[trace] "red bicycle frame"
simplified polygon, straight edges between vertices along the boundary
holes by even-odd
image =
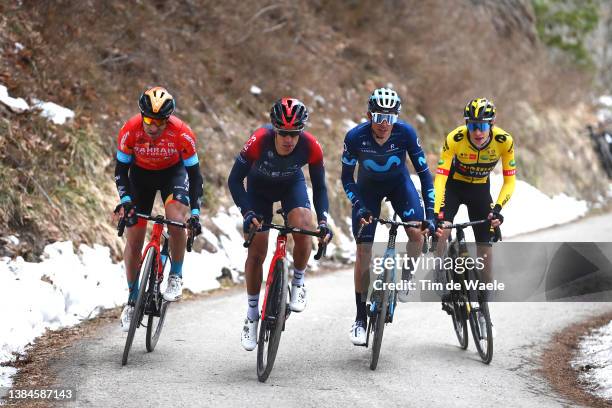
[[[163,275],[163,268],[161,260],[161,238],[164,228],[163,224],[158,223],[154,223],[150,239],[143,251],[140,263],[141,267],[142,266],[149,248],[153,247],[156,251],[157,275],[157,279],[160,280],[161,276],[159,275]]]
[[[262,314],[261,319],[264,320],[265,318],[266,305],[270,288],[274,280],[274,269],[276,264],[279,259],[284,259],[286,255],[286,248],[287,236],[284,234],[279,234],[276,241],[276,248],[271,262],[270,267],[266,281],[266,287],[265,294],[262,306]]]

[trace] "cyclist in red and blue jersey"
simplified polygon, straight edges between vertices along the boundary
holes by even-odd
[[[139,101],[140,114],[134,116],[125,123],[119,132],[116,158],[115,179],[121,202],[116,211],[121,216],[125,216],[127,229],[126,234],[127,238],[124,254],[125,267],[129,290],[129,298],[121,316],[121,326],[124,331],[128,331],[139,289],[137,279],[141,254],[146,232],[146,221],[137,217],[135,213],[151,214],[156,194],[159,190],[165,206],[166,218],[179,222],[188,222],[194,235],[201,233],[201,227],[199,219],[203,182],[200,170],[194,134],[185,123],[172,114],[175,109],[175,99],[164,87],[153,87],[141,94]],[[177,301],[182,292],[182,268],[187,237],[183,228],[168,226],[170,237],[169,243],[172,259],[167,288],[163,295],[167,301]]]
[[[302,102],[293,98],[284,98],[275,102],[270,113],[271,125],[266,125],[256,130],[248,140],[237,157],[228,179],[229,188],[235,203],[240,209],[244,218],[243,229],[246,234],[253,226],[262,230],[262,222],[270,223],[273,215],[273,203],[280,200],[283,210],[287,213],[289,224],[297,228],[312,229],[312,214],[302,167],[308,163],[313,193],[313,198],[319,230],[326,232],[324,242],[331,240],[332,233],[327,224],[328,201],[322,148],[314,136],[304,130],[308,117],[308,110]],[[268,231],[255,235],[249,248],[245,268],[247,285],[248,307],[241,337],[242,346],[250,352],[257,345],[257,332],[259,317],[258,304],[263,273],[262,266],[267,253]],[[304,275],[311,250],[311,242],[309,236],[293,235],[294,245],[293,255],[294,267],[290,299],[290,309],[295,312],[302,312],[306,305],[306,290],[304,284]],[[245,190],[244,183],[245,177],[247,181]]]
[[[434,233],[434,191],[432,177],[416,132],[412,126],[397,119],[401,108],[401,99],[395,91],[385,88],[378,88],[371,94],[368,104],[368,121],[361,124],[350,130],[345,137],[342,159],[342,181],[344,189],[353,206],[352,215],[352,228],[357,244],[354,278],[357,314],[350,333],[351,342],[356,345],[364,345],[366,341],[366,326],[367,316],[365,299],[367,292],[364,279],[369,270],[376,225],[371,219],[380,215],[382,201],[386,196],[390,201],[393,208],[403,221],[428,219],[430,233]],[[425,207],[424,211],[415,187],[412,182],[406,164],[407,153],[420,179],[422,196]],[[405,228],[411,243],[422,243],[424,238],[422,232],[413,229]],[[419,245],[411,245],[407,250],[409,256],[419,256]],[[409,280],[411,271],[405,270],[401,279]],[[357,182],[354,178],[354,169],[359,164]],[[405,301],[405,291],[399,299]],[[361,235],[357,235],[361,228]]]

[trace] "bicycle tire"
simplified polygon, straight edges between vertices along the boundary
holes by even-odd
[[[171,303],[164,300],[159,285],[156,285],[157,275],[157,270],[155,273],[150,276],[149,285],[149,289],[156,287],[157,289],[154,294],[150,289],[148,295],[148,301],[152,301],[156,303],[156,308],[159,312],[159,316],[149,313],[148,318],[146,336],[146,348],[148,352],[154,351],[164,325],[166,312]],[[166,263],[165,261],[162,266],[165,270]],[[150,298],[154,296],[154,300]]]
[[[163,326],[167,309],[170,303],[164,300],[161,294],[158,294],[159,298],[160,298],[158,307],[160,311],[160,316],[158,317],[151,314],[148,317],[146,336],[146,348],[148,352],[152,352],[155,348],[160,336]]]
[[[129,352],[132,345],[136,329],[138,328],[144,315],[144,301],[150,274],[155,270],[156,252],[155,248],[152,247],[148,249],[143,262],[139,271],[140,284],[138,296],[134,307],[134,311],[127,336],[122,359],[122,366],[127,364]]]
[[[472,335],[474,340],[475,346],[482,361],[486,364],[490,364],[493,356],[493,343],[492,326],[487,303],[483,301],[479,301],[479,309],[472,309],[470,312],[469,318]],[[478,320],[478,314],[483,314],[485,319],[487,335],[486,338],[481,337],[480,328]]]
[[[279,259],[276,264],[273,271],[274,275],[274,280],[266,301],[266,305],[265,318],[261,322],[258,341],[257,362],[257,374],[259,382],[265,382],[269,376],[273,368],[285,322],[286,314],[288,290],[288,268],[284,261]],[[274,321],[270,321],[269,317],[274,317]]]
[[[382,291],[383,293],[382,300],[372,322],[371,327],[373,335],[372,345],[372,349],[370,357],[370,370],[376,370],[380,354],[385,324],[387,317],[389,302],[389,290],[386,289]],[[388,283],[390,278],[390,270],[386,269],[383,282]]]
[[[466,315],[467,314],[465,302],[455,301],[452,302],[452,307],[453,311],[451,317],[455,333],[461,349],[465,350],[468,346],[469,342],[468,329],[468,325]]]

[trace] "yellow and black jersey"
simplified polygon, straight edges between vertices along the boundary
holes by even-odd
[[[479,149],[471,143],[468,134],[467,126],[463,125],[457,128],[448,134],[443,145],[434,183],[435,195],[434,212],[438,213],[443,205],[446,183],[449,175],[452,179],[468,183],[479,184],[486,183],[490,174],[500,159],[502,160],[504,183],[496,203],[503,207],[510,198],[514,190],[515,182],[516,165],[514,157],[514,144],[511,135],[495,125],[491,128],[489,141]]]

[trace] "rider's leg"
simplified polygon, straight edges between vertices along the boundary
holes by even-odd
[[[173,168],[168,170],[170,180],[162,186],[160,192],[165,205],[165,212],[166,218],[173,221],[182,223],[186,221],[189,213],[188,180],[184,167],[178,165]],[[187,238],[187,232],[184,228],[168,225],[169,239],[169,245],[172,262],[166,289],[163,295],[164,299],[168,301],[177,301],[182,295],[182,270]]]
[[[258,319],[258,302],[261,285],[263,278],[263,263],[266,257],[268,245],[268,231],[256,233],[248,249],[248,253],[245,265],[245,272],[247,288],[248,301],[248,306],[247,315],[250,320],[254,320]]]
[[[132,227],[126,228],[126,243],[124,251],[124,258],[127,281],[130,293],[128,301],[131,302],[135,302],[138,292],[138,283],[137,278],[140,265],[141,252],[143,247],[146,233],[146,221],[140,221],[140,219],[138,224]]]
[[[300,286],[303,285],[303,279],[308,260],[310,256],[312,248],[312,237],[300,234],[294,234],[292,236],[294,243],[293,253],[294,271],[294,278],[292,283]],[[299,228],[309,230],[313,230],[314,228],[311,209],[300,207],[289,210],[288,217],[289,225]],[[299,275],[296,277],[296,273]]]
[[[169,225],[168,228],[170,239],[169,244],[172,261],[171,269],[170,273],[175,275],[182,276],[182,267],[187,239],[187,234],[184,228]],[[180,222],[185,222],[188,216],[189,210],[188,206],[178,201],[170,200],[165,205],[166,218],[173,221]]]

